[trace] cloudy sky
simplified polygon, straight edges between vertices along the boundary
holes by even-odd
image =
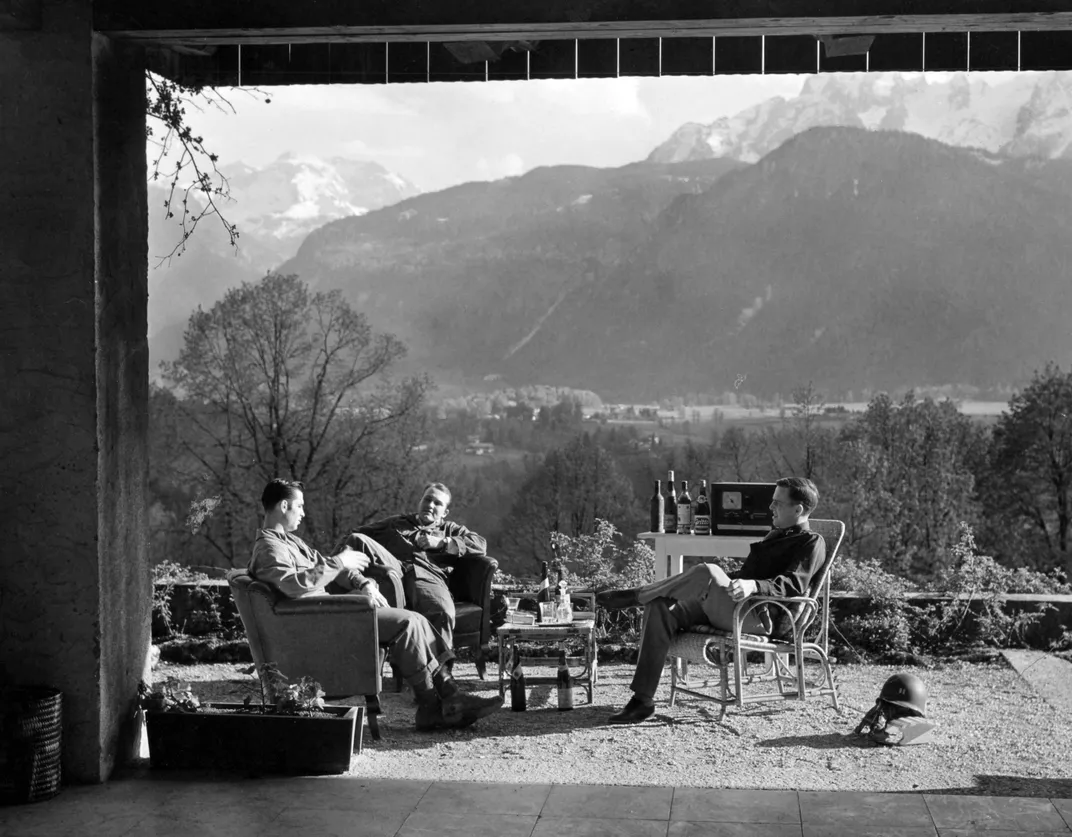
[[[460,182],[519,174],[540,165],[571,163],[612,167],[641,159],[686,121],[707,123],[774,96],[793,96],[799,92],[805,76],[771,76],[676,77],[348,86],[304,86],[264,88],[269,104],[241,90],[227,94],[237,113],[188,112],[190,123],[225,165],[239,160],[258,167],[289,151],[327,158],[335,156],[374,160],[412,181],[424,191],[438,190]]]

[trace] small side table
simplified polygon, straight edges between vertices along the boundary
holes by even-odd
[[[499,680],[500,696],[505,697],[507,683],[510,675],[508,669],[513,656],[516,641],[555,644],[574,637],[584,641],[584,655],[580,657],[567,657],[567,665],[584,665],[582,673],[574,678],[574,682],[586,690],[589,705],[593,702],[594,689],[597,681],[597,652],[594,620],[579,620],[569,624],[539,624],[528,626],[505,624],[496,629],[499,643]],[[558,666],[559,660],[553,657],[522,657],[522,665],[527,669],[534,666]],[[555,685],[558,678],[546,676],[530,676],[526,670],[526,685]]]
[[[651,541],[654,554],[654,568],[655,580],[659,580],[682,573],[683,568],[683,556],[746,558],[753,543],[762,540],[763,535],[719,535],[703,536],[645,532],[637,535],[638,539]]]

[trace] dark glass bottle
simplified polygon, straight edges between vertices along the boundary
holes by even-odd
[[[541,564],[541,573],[542,573],[537,595],[537,601],[548,601],[550,594],[549,563],[544,560]]]
[[[692,499],[689,493],[687,480],[681,480],[681,491],[677,499],[677,523],[676,530],[677,534],[692,534]]]
[[[668,470],[667,490],[664,505],[664,530],[666,534],[675,533],[677,529],[677,520],[676,499],[674,493],[674,470]]]
[[[511,710],[516,712],[527,711],[527,701],[525,677],[521,662],[520,648],[515,647],[510,680],[510,692]]]
[[[566,661],[566,650],[560,650],[559,665],[557,675],[557,685],[558,707],[560,711],[572,710],[574,707],[574,697],[573,680]]]
[[[711,510],[707,487],[707,480],[702,478],[696,501],[696,505],[693,525],[695,534],[707,536],[712,534],[711,522]]]
[[[660,533],[664,531],[665,501],[662,492],[662,480],[655,480],[655,484],[654,492],[650,500],[650,532]]]
[[[545,560],[541,565],[542,576],[536,596],[537,607],[536,608],[536,614],[537,622],[542,622],[542,614],[538,603],[551,601],[552,597],[552,592],[550,588],[549,569],[549,564]]]

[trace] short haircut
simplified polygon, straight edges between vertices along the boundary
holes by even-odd
[[[261,502],[265,512],[272,510],[283,500],[294,500],[305,488],[300,481],[277,478],[270,481],[265,487],[262,493]]]
[[[775,485],[786,488],[792,502],[801,504],[805,515],[809,515],[816,507],[819,501],[819,493],[815,484],[809,479],[797,477],[777,479]]]
[[[433,490],[443,493],[446,497],[446,506],[449,506],[452,500],[452,496],[450,491],[445,484],[438,482],[434,482],[426,485],[423,490],[422,497],[432,490]]]

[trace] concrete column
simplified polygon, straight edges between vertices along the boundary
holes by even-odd
[[[40,30],[0,32],[0,321],[0,463],[0,495],[6,508],[0,579],[0,682],[52,685],[64,691],[64,764],[66,781],[104,781],[123,754],[121,737],[148,651],[151,591],[148,579],[146,493],[147,350],[146,346],[147,252],[143,68],[140,52],[92,36],[90,0],[44,0]]]

